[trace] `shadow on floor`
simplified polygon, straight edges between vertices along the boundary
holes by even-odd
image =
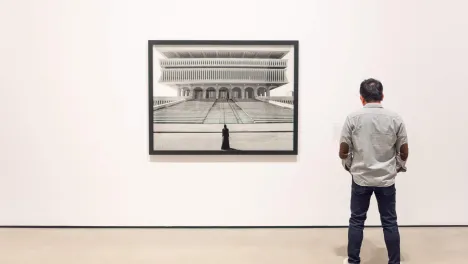
[[[237,152],[242,151],[234,148],[230,148],[228,149],[223,149],[223,151],[239,151]]]
[[[388,263],[388,259],[387,250],[385,247],[379,247],[374,244],[368,240],[364,239],[363,242],[361,252],[361,264],[383,264]],[[347,257],[347,245],[335,248],[335,254],[343,258],[343,259]],[[406,261],[409,259],[404,252],[401,252],[401,261]]]

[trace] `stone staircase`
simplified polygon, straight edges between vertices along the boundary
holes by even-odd
[[[184,102],[168,107],[164,108],[154,111],[153,120],[154,123],[178,123],[195,124],[199,124],[203,123],[208,113],[216,101],[212,100],[192,100]]]
[[[198,99],[180,103],[153,111],[154,115],[153,119],[154,123],[160,123],[203,124],[232,124],[273,123],[294,123],[294,113],[293,109],[283,107],[254,99],[248,99],[244,100],[240,99],[229,100],[223,99]]]
[[[270,104],[266,102],[258,101],[246,100],[244,101],[240,100],[236,100],[237,105],[253,121],[253,123],[294,123],[294,114],[293,109],[285,108],[275,105]]]

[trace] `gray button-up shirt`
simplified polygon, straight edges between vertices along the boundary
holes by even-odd
[[[405,126],[401,117],[397,114],[383,108],[381,104],[377,103],[368,103],[360,110],[348,116],[343,128],[340,143],[345,142],[349,145],[349,153],[348,158],[343,160],[343,166],[349,170],[356,184],[363,186],[385,187],[393,185],[398,171],[406,171],[405,162],[400,158],[399,151],[401,146],[407,142],[407,136]]]

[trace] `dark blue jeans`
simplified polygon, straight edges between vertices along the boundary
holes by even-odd
[[[389,264],[400,264],[400,236],[397,222],[396,205],[396,192],[395,185],[387,187],[371,187],[359,186],[353,180],[352,184],[351,207],[351,215],[349,223],[348,240],[348,262],[351,263],[356,264],[360,263],[360,253],[363,237],[364,224],[366,219],[371,197],[374,192],[378,203],[379,211],[384,234],[384,237],[388,253]]]

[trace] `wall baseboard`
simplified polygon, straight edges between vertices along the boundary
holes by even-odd
[[[344,228],[348,228],[348,226],[72,226],[50,225],[0,225],[1,229],[11,228],[22,229],[56,229],[60,228],[77,229],[144,229],[323,229]],[[399,228],[467,228],[468,225],[400,225]],[[380,228],[383,226],[377,225],[369,225],[364,228]]]

